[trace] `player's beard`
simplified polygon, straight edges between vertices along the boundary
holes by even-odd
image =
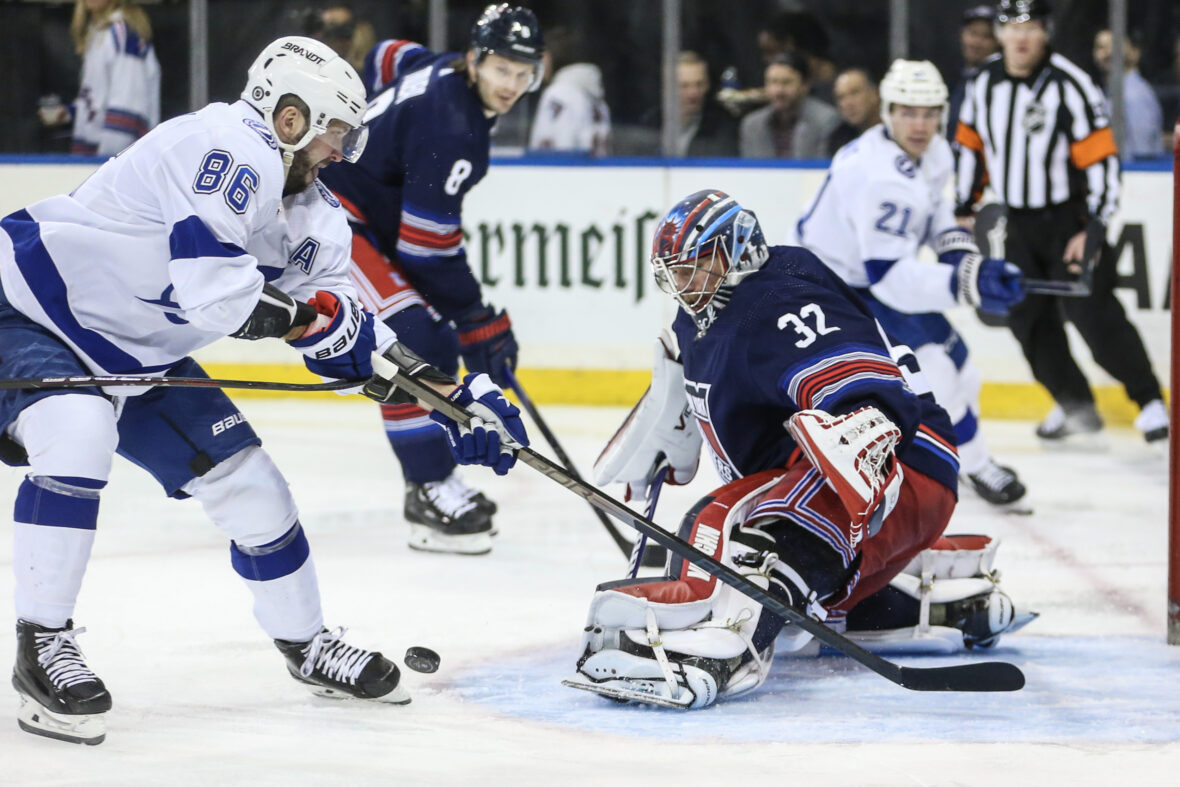
[[[292,157],[292,161],[285,180],[283,192],[284,197],[301,192],[311,184],[312,179],[310,175],[313,165],[306,148],[295,152]]]

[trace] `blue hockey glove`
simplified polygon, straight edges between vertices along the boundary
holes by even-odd
[[[1013,264],[997,258],[985,258],[978,254],[965,254],[955,266],[950,285],[960,303],[978,307],[985,312],[997,314],[1006,314],[1010,307],[1020,302],[1025,296],[1022,271]]]
[[[505,310],[496,313],[493,307],[482,305],[469,311],[456,320],[461,355],[468,371],[477,373],[486,372],[497,385],[507,386],[509,382],[504,371],[505,367],[516,369],[518,346],[511,328],[511,323]]]
[[[372,315],[362,309],[355,300],[341,297],[327,291],[319,291],[309,303],[316,309],[317,317],[304,334],[288,343],[304,352],[306,368],[325,378],[366,380],[373,375],[371,355],[375,348],[375,335]]]
[[[468,411],[473,417],[468,425],[462,426],[437,411],[430,412],[430,418],[445,429],[449,446],[457,462],[461,464],[480,464],[490,467],[499,475],[504,475],[516,463],[516,452],[512,449],[529,446],[529,442],[525,428],[520,418],[520,410],[505,398],[501,389],[493,383],[487,374],[467,374],[463,383],[447,397],[450,401]]]

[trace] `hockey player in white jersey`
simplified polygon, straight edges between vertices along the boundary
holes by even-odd
[[[50,198],[0,219],[0,373],[7,378],[109,374],[205,376],[188,353],[228,334],[243,339],[282,338],[303,354],[308,368],[328,378],[369,379],[374,349],[481,415],[485,431],[526,442],[515,411],[486,378],[472,377],[462,387],[406,355],[392,333],[360,308],[347,274],[352,235],[336,199],[315,178],[322,166],[358,156],[365,142],[364,89],[352,68],[323,43],[291,36],[274,41],[254,61],[241,102],[213,105],[163,124],[100,169],[70,195]],[[397,665],[380,654],[351,645],[324,626],[314,566],[288,485],[237,408],[219,389],[181,387],[135,389],[13,390],[0,395],[0,459],[31,466],[15,502],[14,553],[18,653],[12,681],[21,698],[20,726],[29,732],[92,745],[103,741],[111,696],[78,650],[72,616],[96,530],[99,501],[115,451],[150,472],[172,498],[195,497],[230,542],[231,562],[254,596],[254,616],[284,656],[290,674],[320,695],[408,703]],[[506,471],[514,459],[489,437],[483,455],[472,448],[476,438],[437,415],[466,459]],[[397,395],[388,381],[374,374],[367,389]]]
[[[1001,314],[1024,297],[1019,269],[1003,260],[984,258],[969,232],[957,226],[944,192],[953,171],[952,152],[942,132],[947,109],[947,89],[937,69],[928,61],[895,60],[880,86],[882,123],[838,150],[821,188],[796,224],[796,238],[858,292],[894,342],[912,347],[939,403],[948,412],[954,425],[963,473],[979,495],[990,503],[1008,507],[1027,493],[1013,469],[995,463],[978,428],[978,401],[981,379],[962,339],[942,313],[962,303]],[[940,264],[918,260],[921,246],[931,246]]]

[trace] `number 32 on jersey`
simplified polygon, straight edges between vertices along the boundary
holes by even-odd
[[[838,326],[827,324],[825,316],[821,307],[814,303],[808,303],[796,313],[785,313],[778,319],[777,326],[781,331],[790,326],[801,338],[794,343],[797,348],[804,348],[812,344],[818,336],[826,335],[841,330]]]

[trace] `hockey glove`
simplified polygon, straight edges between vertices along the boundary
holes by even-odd
[[[490,467],[499,475],[505,475],[517,459],[514,449],[528,446],[529,442],[525,428],[520,418],[520,410],[505,398],[501,389],[485,374],[467,374],[463,383],[447,397],[452,403],[467,410],[472,416],[468,425],[461,425],[435,410],[430,413],[430,419],[444,427],[454,459],[461,464],[480,464]]]
[[[264,283],[259,300],[247,321],[229,336],[249,340],[284,337],[296,326],[308,325],[316,319],[317,314],[315,308],[306,304],[296,303],[292,297],[270,283]]]
[[[456,320],[461,355],[468,372],[487,373],[497,385],[508,386],[509,382],[504,372],[505,367],[516,369],[518,346],[513,334],[510,321],[506,311],[496,312],[493,307],[481,305],[464,314]]]
[[[314,373],[326,378],[363,380],[373,375],[371,358],[375,345],[373,317],[353,299],[341,297],[326,291],[318,291],[309,304],[318,312],[315,321],[308,325],[303,335],[288,343],[304,352],[306,367]]]
[[[953,228],[941,232],[934,240],[932,245],[940,263],[956,265],[968,254],[979,254],[980,250],[971,232],[963,228]]]
[[[902,436],[900,429],[876,407],[866,407],[838,417],[819,410],[805,410],[792,415],[787,424],[790,433],[806,456],[838,496],[851,519],[851,545],[854,549],[866,534],[873,535],[896,504],[903,479],[902,469],[893,452]]]
[[[418,356],[402,343],[394,340],[379,358],[373,375],[364,386],[362,392],[366,396],[381,403],[396,404],[416,404],[417,400],[413,395],[396,386],[395,379],[398,373],[424,383],[433,383],[439,386],[452,386],[455,382],[453,378],[434,367]]]
[[[955,266],[950,283],[951,289],[960,303],[978,307],[983,311],[996,314],[1006,314],[1010,307],[1020,302],[1025,296],[1022,271],[1015,265],[997,258],[985,258],[978,254],[965,254]]]

